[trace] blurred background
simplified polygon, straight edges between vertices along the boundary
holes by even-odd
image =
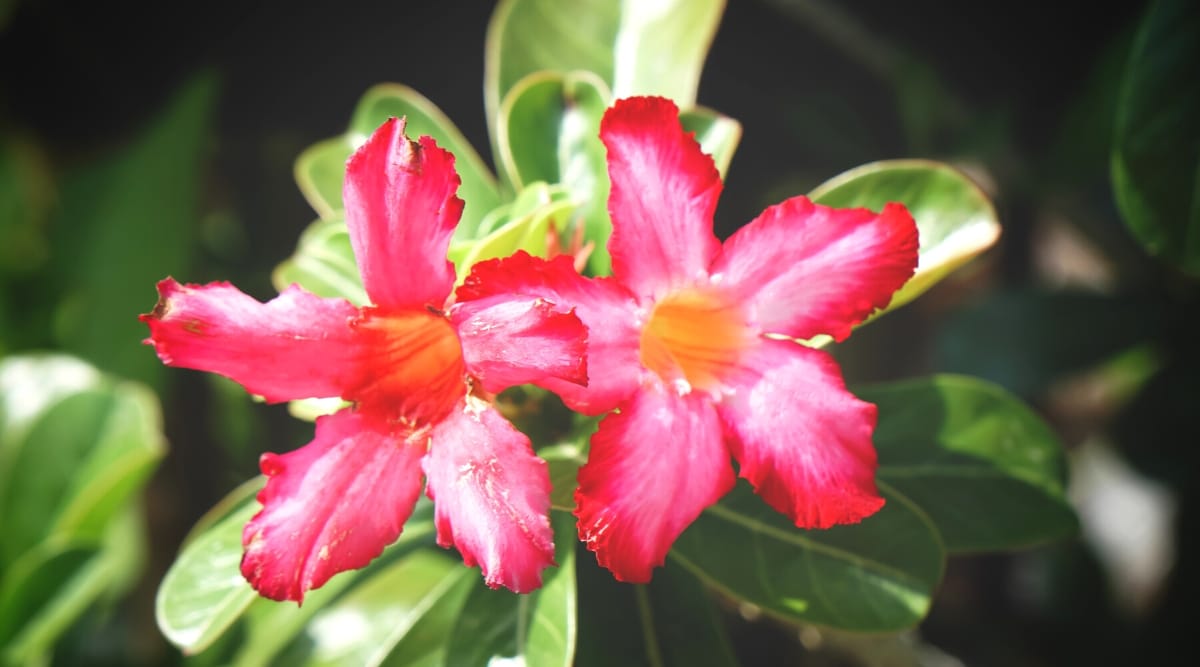
[[[920,630],[932,665],[1172,664],[1189,647],[1185,606],[1195,593],[1200,374],[1197,281],[1146,255],[1125,229],[1114,204],[1108,164],[1118,86],[1143,3],[1123,3],[1101,10],[1084,3],[815,2],[802,0],[730,0],[701,79],[699,103],[740,120],[745,130],[717,213],[718,233],[726,236],[764,207],[868,161],[904,157],[938,158],[967,170],[993,197],[1004,230],[997,246],[920,299],[853,337],[837,351],[851,384],[953,371],[984,377],[1021,396],[1055,426],[1071,456],[1073,498],[1084,522],[1079,540],[1016,553],[953,558],[931,614]],[[146,499],[147,561],[131,593],[72,627],[54,664],[177,664],[181,659],[153,625],[153,593],[190,526],[218,499],[256,472],[261,451],[287,451],[308,440],[312,426],[289,417],[284,407],[251,403],[240,388],[199,373],[161,368],[136,317],[155,306],[155,282],[168,274],[188,283],[227,279],[261,300],[274,295],[269,272],[293,251],[298,235],[315,217],[291,178],[293,160],[310,143],[342,132],[360,95],[375,83],[394,81],[412,86],[442,108],[490,164],[482,97],[483,41],[490,2],[335,2],[92,3],[68,0],[0,0],[0,355],[47,349],[71,352],[116,375],[146,383],[161,396],[169,451],[149,483]],[[747,664],[827,664],[820,633],[794,636],[770,623],[745,621],[735,628],[736,649]]]

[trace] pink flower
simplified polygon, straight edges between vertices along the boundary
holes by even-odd
[[[550,482],[544,462],[532,453],[530,442],[495,411],[485,395],[521,383],[586,383],[585,328],[571,311],[530,293],[508,292],[450,302],[456,274],[445,253],[464,204],[454,195],[460,183],[451,155],[425,136],[415,143],[404,137],[404,120],[386,122],[348,161],[344,192],[346,220],[366,291],[373,305],[358,308],[345,300],[318,297],[294,285],[264,305],[226,283],[183,286],[168,278],[159,284],[160,301],[152,313],[142,316],[159,357],[168,365],[218,372],[271,402],[311,397],[341,397],[354,405],[317,420],[314,441],[286,455],[264,454],[259,465],[269,481],[257,497],[263,508],[244,528],[242,574],[265,597],[298,601],[339,571],[363,567],[399,536],[426,478],[426,493],[434,500],[438,544],[457,547],[468,567],[479,563],[488,585],[526,593],[540,586],[542,569],[553,563],[552,535],[548,520]],[[530,271],[537,271],[542,261],[527,258]]]
[[[480,269],[459,291],[478,299],[508,290],[540,294],[556,302],[573,304],[589,329],[589,382],[585,387],[554,380],[546,382],[572,408],[592,415],[617,410],[604,418],[592,439],[588,462],[579,470],[576,513],[580,537],[618,580],[647,582],[680,533],[706,508],[731,489],[735,481],[731,458],[765,501],[802,528],[822,528],[861,521],[884,505],[873,481],[877,458],[871,441],[877,409],[846,391],[837,363],[826,353],[783,338],[809,339],[821,333],[843,341],[857,323],[885,304],[916,269],[918,240],[916,224],[903,206],[891,203],[879,214],[863,209],[835,210],[798,196],[768,209],[722,244],[712,233],[712,219],[722,184],[712,161],[680,126],[676,105],[660,97],[619,100],[602,119],[601,137],[608,150],[613,277],[588,281],[559,264],[537,263],[523,254]]]

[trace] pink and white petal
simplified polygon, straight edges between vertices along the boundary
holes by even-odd
[[[255,589],[270,599],[301,601],[307,591],[322,586],[333,574],[365,566],[398,538],[413,509],[421,489],[420,459],[426,454],[425,440],[405,440],[406,433],[390,433],[382,422],[348,409],[317,419],[315,439],[302,448],[283,455],[263,454],[259,465],[269,481],[257,497],[264,508],[244,527],[242,573]]]
[[[139,316],[150,328],[150,336],[145,342],[153,345],[160,359],[167,365],[219,373],[243,385],[251,393],[261,395],[269,402],[339,396],[345,387],[347,374],[356,366],[357,349],[351,324],[360,311],[346,300],[317,297],[293,284],[265,305],[225,282],[202,285],[181,285],[169,277],[158,283],[159,300],[153,312]]]
[[[827,528],[834,525],[857,523],[885,505],[873,479],[877,463],[872,437],[877,417],[876,406],[862,401],[846,390],[836,361],[826,353],[788,341],[766,340],[744,356],[740,377],[728,379],[735,393],[726,396],[718,408],[729,435],[729,445],[740,467],[740,476],[747,479],[768,504],[791,519],[800,528]]]
[[[455,195],[461,180],[455,171],[453,155],[437,146],[431,137],[421,137],[418,143],[410,140],[404,134],[405,120],[392,118],[383,124],[348,160],[343,192],[346,220],[353,248],[367,294],[375,305],[392,308],[435,306],[441,308],[454,287],[455,275],[453,265],[446,259],[449,241],[462,213],[463,202]]]
[[[889,303],[893,295],[913,274],[917,264],[918,234],[914,219],[901,204],[889,203],[879,215],[866,209],[835,209],[815,204],[801,195],[765,210],[759,217],[732,235],[713,264],[712,274],[749,304],[762,330],[803,339],[826,333],[839,341],[847,338],[853,326]]]
[[[699,514],[731,489],[735,482],[729,451],[723,441],[720,419],[710,402],[696,393],[682,397],[656,384],[634,395],[629,402],[603,420],[592,438],[588,461],[579,471],[576,495],[579,536],[596,555],[600,565],[609,569],[617,580],[634,583],[649,582],[653,568],[661,565],[675,540]]]
[[[592,416],[612,410],[639,387],[645,372],[639,360],[639,331],[636,326],[638,307],[631,294],[612,278],[585,278],[576,272],[569,257],[562,256],[546,261],[521,251],[510,257],[478,263],[455,294],[459,304],[505,295],[532,296],[546,299],[561,309],[572,309],[587,328],[587,358],[588,376],[586,386],[555,378],[548,378],[539,384],[558,394],[571,409]]]
[[[712,230],[714,212],[723,185],[711,157],[703,153],[693,134],[684,131],[679,121],[679,110],[672,101],[657,97],[635,97],[617,101],[604,115],[599,134],[608,151],[608,169],[611,185],[608,208],[614,227],[608,245],[612,257],[613,275],[640,296],[656,298],[676,287],[691,283],[703,278],[720,245]]]
[[[423,463],[428,482],[427,493],[434,502],[438,544],[444,547],[456,547],[468,566],[480,565],[487,585],[493,588],[503,586],[517,593],[528,593],[540,587],[542,569],[554,564],[553,536],[548,517],[550,506],[550,480],[545,462],[533,454],[529,440],[490,407],[484,408],[471,400],[434,427],[430,435],[430,451]]]
[[[571,309],[556,305],[539,296],[517,295],[497,295],[481,299],[455,303],[449,314],[452,323],[458,332],[467,371],[480,381],[486,391],[496,393],[512,386],[529,383],[540,384],[551,377],[573,384],[587,384],[587,329]]]

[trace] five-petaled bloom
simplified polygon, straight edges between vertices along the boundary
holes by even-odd
[[[459,292],[478,299],[514,291],[540,294],[558,303],[573,304],[589,330],[589,382],[585,387],[557,381],[548,383],[573,409],[593,415],[611,411],[592,438],[589,459],[579,472],[576,497],[579,535],[620,581],[647,582],[682,530],[736,483],[730,457],[764,500],[804,529],[860,522],[885,504],[874,483],[876,456],[871,440],[877,409],[847,392],[837,363],[827,353],[782,338],[807,339],[825,333],[839,341],[876,309],[884,307],[917,267],[918,232],[905,207],[890,203],[879,215],[865,209],[830,209],[799,196],[772,207],[721,244],[712,232],[712,220],[722,183],[712,161],[680,126],[677,106],[661,97],[618,100],[601,121],[601,138],[609,153],[612,277],[590,281],[571,273],[563,263],[544,264],[520,254],[476,271]]]
[[[550,482],[544,462],[533,454],[529,441],[493,409],[485,396],[520,383],[586,383],[586,331],[576,314],[537,295],[510,290],[449,303],[456,279],[445,253],[463,207],[453,157],[425,136],[415,143],[404,136],[404,120],[391,119],[348,160],[344,192],[346,221],[370,306],[358,307],[343,299],[321,298],[293,285],[264,305],[226,283],[183,286],[168,278],[159,284],[160,301],[152,313],[145,315],[157,353],[166,364],[223,374],[271,402],[311,397],[342,397],[353,405],[317,420],[313,442],[286,455],[264,454],[259,465],[269,480],[258,497],[263,509],[244,527],[242,573],[263,596],[297,601],[337,572],[364,566],[398,537],[418,498],[424,473],[429,497],[434,500],[438,544],[457,547],[468,566],[480,564],[488,585],[525,593],[540,586],[542,569],[553,563],[552,535],[548,520]]]

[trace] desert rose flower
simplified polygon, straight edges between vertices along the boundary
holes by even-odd
[[[344,192],[346,222],[370,305],[358,307],[342,299],[318,297],[294,285],[264,305],[226,283],[182,285],[169,278],[159,284],[160,303],[141,319],[149,325],[151,342],[165,364],[223,374],[271,402],[313,397],[341,397],[353,405],[317,420],[313,441],[284,455],[264,454],[259,465],[269,480],[257,497],[263,508],[244,528],[242,574],[265,597],[298,601],[338,572],[364,566],[399,536],[424,483],[434,502],[438,544],[457,547],[467,565],[479,564],[488,585],[525,593],[540,586],[542,569],[553,563],[552,535],[548,520],[550,483],[545,464],[532,453],[530,442],[492,407],[488,395],[519,383],[586,383],[585,328],[571,310],[532,293],[494,292],[482,298],[452,299],[456,273],[445,253],[462,211],[453,157],[427,136],[414,143],[404,135],[404,120],[390,119],[348,161]],[[525,263],[535,272],[541,261],[530,259]]]

